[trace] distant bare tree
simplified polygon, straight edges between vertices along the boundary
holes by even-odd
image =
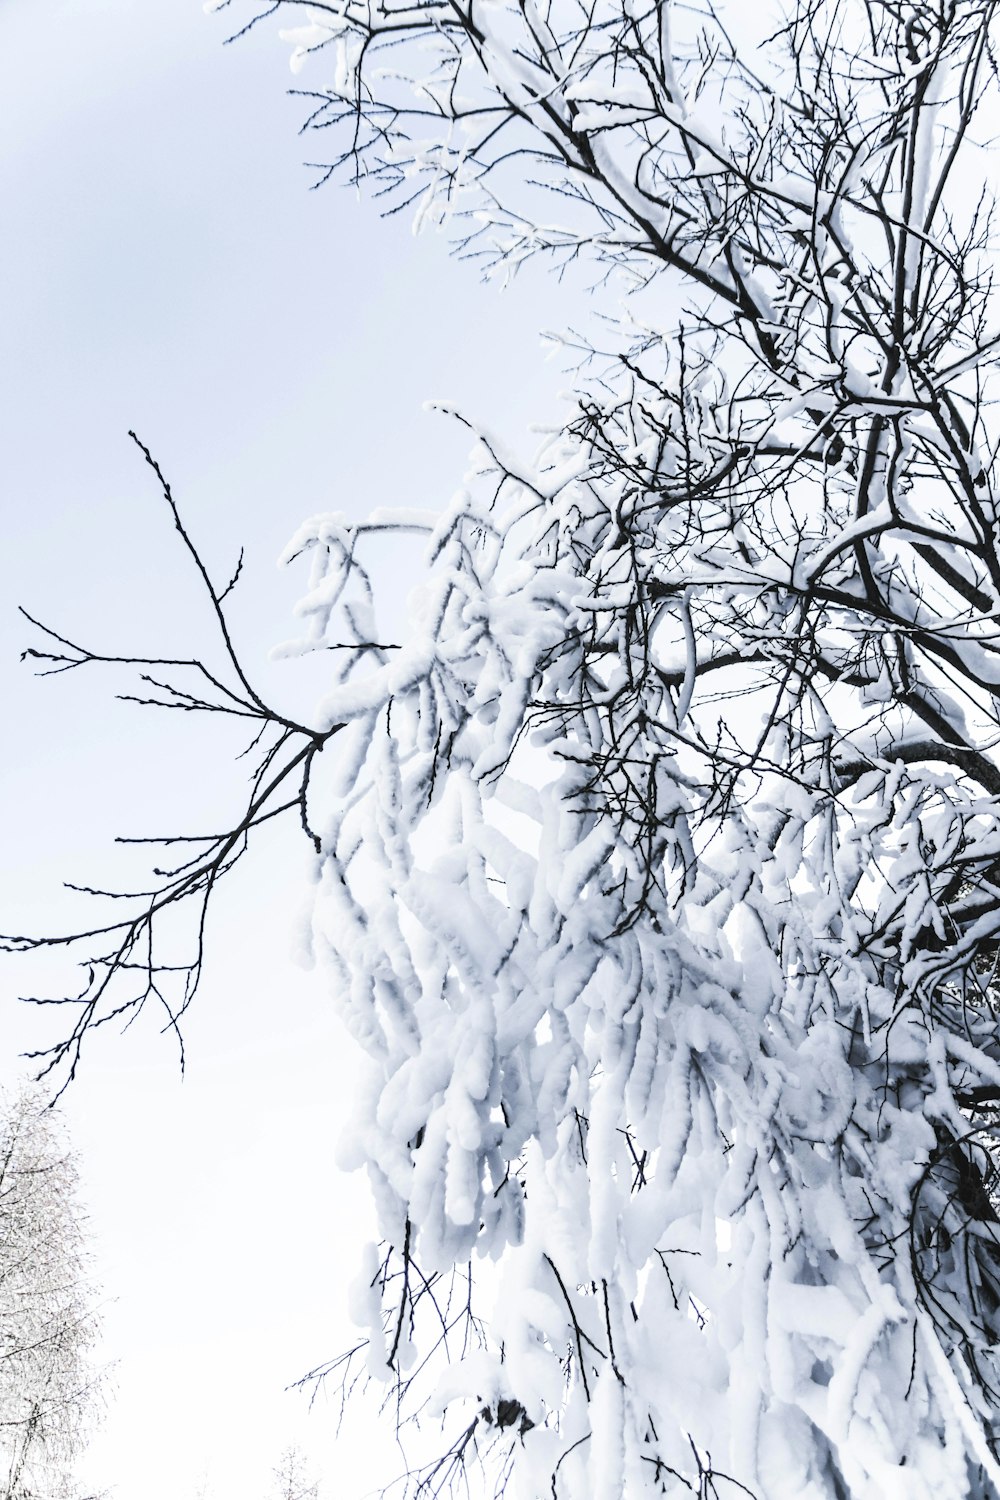
[[[0,1496],[7,1500],[74,1500],[79,1493],[72,1478],[72,1463],[84,1447],[98,1411],[100,1380],[91,1361],[98,1323],[90,1278],[76,1165],[60,1118],[37,1094],[26,1090],[5,1105],[0,1122],[0,1465]]]
[[[319,1500],[320,1489],[319,1483],[310,1479],[308,1462],[299,1448],[293,1444],[286,1448],[273,1472],[274,1481],[270,1493],[270,1500]]]

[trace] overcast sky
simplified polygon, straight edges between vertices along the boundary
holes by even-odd
[[[121,882],[113,836],[210,826],[237,793],[229,739],[207,726],[114,702],[124,683],[80,673],[39,682],[16,657],[34,638],[16,604],[101,651],[180,655],[197,648],[209,623],[150,475],[125,434],[133,426],[159,458],[209,563],[221,577],[246,547],[245,580],[233,604],[234,631],[263,691],[304,717],[321,687],[313,664],[268,664],[267,649],[288,635],[301,576],[275,571],[274,560],[301,518],[318,510],[443,504],[460,482],[469,435],[421,408],[427,398],[450,399],[530,451],[529,420],[552,421],[563,376],[544,360],[538,329],[564,320],[552,283],[530,277],[501,296],[432,237],[414,238],[402,217],[386,222],[344,188],[309,193],[312,144],[295,137],[302,115],[275,17],[236,47],[221,46],[237,10],[207,18],[195,0],[5,0],[0,10],[0,184],[6,224],[0,240],[0,493],[4,514],[0,679],[7,724],[3,759],[3,930],[50,931],[81,921],[79,902],[59,882]],[[254,1500],[286,1440],[296,1435],[324,1467],[329,1497],[359,1498],[398,1469],[398,1457],[354,1414],[338,1447],[322,1402],[306,1423],[301,1402],[281,1389],[351,1337],[341,1303],[367,1219],[364,1185],[334,1168],[337,1129],[350,1110],[351,1059],[324,976],[303,973],[290,958],[309,897],[301,835],[274,827],[219,898],[204,989],[187,1029],[187,1078],[153,1017],[92,1047],[65,1105],[79,1150],[106,1310],[105,1358],[117,1362],[106,1426],[88,1458],[87,1476],[123,1500],[193,1500],[206,1480],[213,1500]],[[16,1078],[19,1050],[44,1042],[51,1017],[16,1005],[12,996],[74,981],[59,964],[4,963],[2,1076]]]

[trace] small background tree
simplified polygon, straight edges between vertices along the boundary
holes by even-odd
[[[319,1500],[320,1488],[318,1481],[311,1480],[309,1464],[300,1448],[291,1444],[283,1452],[273,1472],[273,1483],[270,1493],[270,1500]]]
[[[72,1478],[73,1462],[82,1450],[99,1409],[100,1379],[91,1363],[98,1323],[91,1284],[76,1166],[61,1119],[36,1092],[25,1090],[4,1103],[0,1120],[0,1463],[0,1493],[4,1500],[70,1500],[79,1493]]]

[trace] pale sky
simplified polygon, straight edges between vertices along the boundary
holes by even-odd
[[[308,192],[315,142],[295,138],[303,107],[284,92],[293,82],[275,16],[239,46],[222,48],[230,13],[206,18],[198,0],[10,0],[0,7],[0,182],[6,222],[0,241],[0,494],[4,515],[0,679],[6,713],[0,930],[56,930],[87,918],[60,881],[121,882],[113,836],[211,825],[239,791],[228,739],[209,726],[113,701],[124,682],[78,673],[38,682],[16,655],[37,640],[15,611],[18,603],[99,650],[180,655],[197,649],[207,622],[151,479],[125,433],[134,426],[158,456],[210,565],[226,574],[245,545],[245,582],[232,607],[234,629],[262,690],[305,717],[323,684],[314,664],[267,664],[267,648],[288,635],[302,576],[277,573],[273,562],[301,518],[323,508],[361,515],[376,504],[443,504],[460,482],[469,435],[421,409],[427,398],[450,399],[530,452],[529,420],[552,421],[563,376],[544,360],[538,329],[572,319],[540,274],[502,295],[428,236],[415,240],[402,217],[386,222],[342,187]],[[330,1500],[355,1500],[398,1472],[399,1458],[356,1409],[338,1445],[322,1401],[310,1416],[282,1387],[352,1338],[343,1303],[368,1218],[363,1179],[342,1177],[333,1163],[338,1130],[350,1111],[352,1059],[325,976],[301,972],[290,958],[308,900],[305,844],[292,828],[272,830],[220,896],[203,993],[187,1028],[188,1074],[181,1082],[174,1048],[152,1017],[95,1045],[64,1104],[80,1154],[98,1274],[106,1295],[104,1358],[116,1365],[106,1423],[86,1462],[87,1479],[126,1500],[262,1498],[282,1446],[296,1436],[322,1467]],[[50,1016],[15,1005],[14,995],[74,981],[58,963],[0,964],[1,1076],[17,1077],[17,1052],[45,1040]]]

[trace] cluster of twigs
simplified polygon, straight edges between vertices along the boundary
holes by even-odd
[[[21,613],[47,640],[46,648],[28,647],[21,657],[38,664],[38,675],[47,676],[96,665],[129,669],[142,686],[116,695],[124,701],[188,713],[206,713],[247,721],[254,734],[239,757],[254,756],[244,806],[230,827],[216,833],[118,837],[119,844],[159,847],[181,856],[177,861],[152,868],[154,885],[139,891],[105,890],[67,883],[70,890],[123,904],[123,916],[60,934],[2,936],[0,946],[8,953],[63,948],[77,957],[87,976],[81,992],[53,998],[23,997],[32,1005],[66,1007],[73,1016],[71,1027],[51,1046],[27,1054],[39,1067],[38,1078],[56,1075],[59,1095],[76,1074],[88,1032],[116,1021],[128,1024],[149,1004],[158,1005],[185,1061],[181,1022],[198,989],[203,972],[209,906],[219,884],[247,852],[252,833],[266,823],[287,814],[295,816],[316,849],[320,841],[310,826],[308,796],[314,760],[341,725],[318,731],[275,712],[254,689],[235,648],[223,605],[240,578],[243,556],[225,587],[216,588],[158,463],[135,433],[129,433],[158,482],[181,543],[210,602],[226,666],[222,672],[212,671],[201,658],[153,658],[99,653],[56,631],[22,608]],[[168,920],[181,911],[183,934],[168,930]],[[187,952],[176,955],[178,940]]]

